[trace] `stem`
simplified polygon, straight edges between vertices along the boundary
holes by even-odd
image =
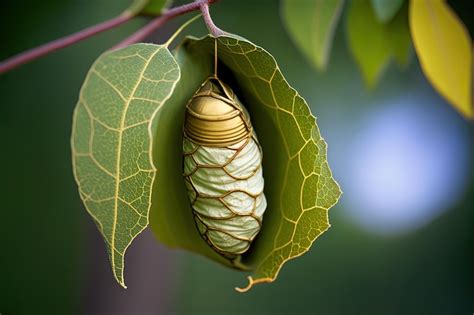
[[[180,26],[170,38],[163,44],[165,47],[169,47],[169,46],[176,38],[179,34],[193,22],[202,15],[200,14],[198,14]]]
[[[209,30],[214,37],[218,37],[223,35],[226,33],[225,32],[215,25],[210,15],[209,8],[209,3],[205,1],[197,1],[195,2],[199,2],[201,11],[206,25]]]
[[[128,45],[143,41],[146,38],[150,35],[157,29],[166,23],[166,22],[175,17],[192,11],[201,10],[206,24],[209,30],[212,34],[216,36],[213,31],[218,30],[223,34],[224,32],[219,29],[214,24],[210,18],[209,13],[209,4],[219,1],[217,0],[196,0],[194,2],[170,9],[160,16],[151,21],[151,22],[115,46],[113,49],[123,48]],[[206,10],[208,18],[207,20],[205,14],[204,10]],[[210,23],[209,25],[208,20]]]
[[[15,68],[28,62],[32,61],[57,50],[64,48],[80,41],[88,38],[97,34],[116,27],[129,21],[135,16],[129,13],[124,13],[114,18],[109,20],[87,28],[72,34],[52,41],[32,49],[22,52],[1,62],[0,63],[0,74],[7,72]]]
[[[0,74],[7,72],[21,65],[39,58],[52,52],[71,45],[85,39],[104,31],[114,28],[132,19],[135,15],[128,13],[124,13],[112,19],[101,23],[64,37],[55,40],[45,44],[21,53],[0,62]],[[211,34],[216,37],[226,33],[218,28],[213,22],[210,16],[209,9],[209,5],[219,0],[195,0],[194,2],[170,9],[118,44],[114,49],[123,47],[143,40],[169,20],[177,16],[193,11],[201,10],[203,18]]]

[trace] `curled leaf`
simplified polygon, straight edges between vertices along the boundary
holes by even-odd
[[[228,35],[217,38],[219,65],[218,76],[231,86],[250,113],[253,125],[259,137],[263,151],[263,170],[268,207],[263,220],[262,230],[247,252],[241,258],[241,269],[253,271],[247,289],[256,283],[274,281],[284,263],[308,251],[315,239],[329,228],[328,211],[337,201],[341,193],[340,188],[333,178],[326,159],[326,143],[321,137],[315,119],[303,98],[287,83],[273,57],[263,49],[240,37]],[[176,51],[176,58],[180,66],[182,75],[175,93],[167,102],[167,106],[155,117],[154,124],[157,128],[154,151],[154,162],[162,167],[153,188],[153,203],[150,215],[150,226],[156,237],[169,246],[188,249],[232,267],[230,262],[212,250],[201,238],[195,226],[182,177],[182,128],[186,103],[204,80],[214,72],[212,64],[215,39],[209,36],[201,39],[187,38]]]

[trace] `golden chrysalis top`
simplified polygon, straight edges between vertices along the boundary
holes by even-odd
[[[213,146],[224,146],[234,144],[247,137],[251,134],[252,129],[249,116],[245,109],[240,103],[231,89],[218,79],[211,78],[207,80],[197,93],[193,97],[187,106],[186,119],[184,130],[188,137],[198,144]]]

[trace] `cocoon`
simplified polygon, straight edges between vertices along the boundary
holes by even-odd
[[[213,249],[227,258],[232,259],[247,251],[261,228],[263,216],[267,203],[263,192],[264,184],[262,169],[262,150],[251,124],[249,114],[237,98],[231,88],[214,76],[206,80],[187,104],[183,136],[184,168],[183,174],[196,225],[202,237]]]

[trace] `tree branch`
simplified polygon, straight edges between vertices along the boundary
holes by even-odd
[[[60,38],[13,56],[1,62],[0,63],[0,74],[7,72],[19,66],[34,60],[55,51],[69,46],[80,41],[88,38],[100,33],[116,27],[125,23],[132,19],[134,16],[129,13],[124,13],[112,19],[87,28],[67,36]]]
[[[114,28],[132,19],[135,15],[128,13],[124,13],[115,18],[93,26],[73,34],[60,38],[48,43],[26,51],[5,60],[0,63],[0,74],[7,72],[21,65],[39,58],[52,52],[68,46],[107,30]],[[219,0],[195,0],[194,2],[170,9],[166,11],[161,15],[127,38],[113,48],[121,48],[134,43],[142,41],[169,20],[177,16],[193,11],[201,10],[204,20],[211,34],[217,37],[226,33],[214,25],[209,13],[209,5]]]

